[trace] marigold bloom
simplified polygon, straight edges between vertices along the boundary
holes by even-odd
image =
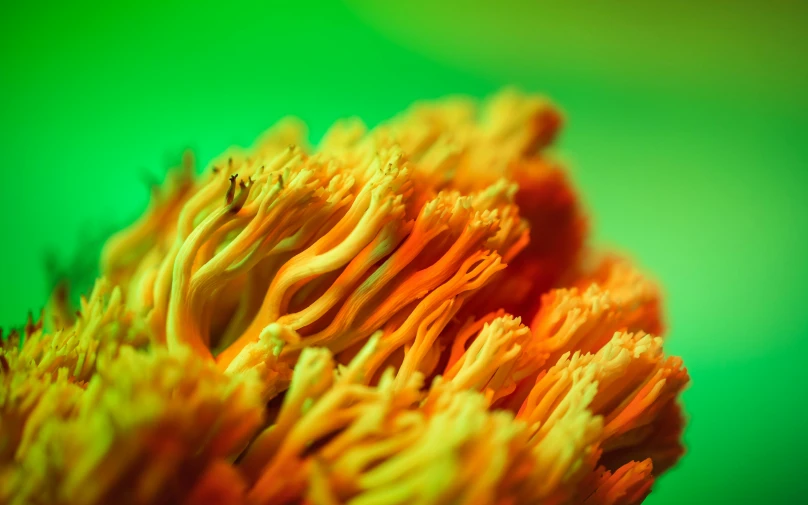
[[[507,90],[481,105],[460,98],[420,105],[370,131],[357,120],[338,122],[315,148],[307,146],[300,123],[283,120],[252,149],[227,151],[197,176],[190,155],[155,192],[144,217],[109,240],[100,260],[102,277],[75,313],[60,286],[42,317],[4,340],[0,354],[0,497],[4,503],[91,504],[114,503],[309,504],[635,504],[647,496],[656,477],[678,461],[683,420],[677,397],[689,381],[681,360],[664,356],[659,289],[624,259],[585,251],[586,222],[569,181],[547,150],[561,125],[561,115],[546,101]]]

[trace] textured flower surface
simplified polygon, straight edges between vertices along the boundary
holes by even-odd
[[[459,98],[419,105],[370,131],[358,120],[337,122],[316,148],[307,145],[302,127],[292,119],[280,122],[251,149],[227,151],[197,175],[190,155],[170,174],[141,219],[109,240],[101,258],[101,277],[77,310],[68,305],[65,289],[56,289],[41,319],[3,338],[0,359],[0,502],[14,504],[432,504],[635,504],[647,497],[655,478],[681,458],[682,413],[676,399],[689,380],[680,359],[664,356],[659,291],[626,260],[586,249],[586,223],[569,182],[549,151],[561,123],[560,113],[542,99],[507,90],[481,104]]]

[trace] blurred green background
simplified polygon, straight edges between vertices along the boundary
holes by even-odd
[[[394,5],[378,2],[290,2],[283,5],[237,0],[222,2],[43,2],[27,5],[4,2],[0,8],[0,231],[5,243],[0,254],[0,326],[20,324],[29,309],[39,310],[47,293],[46,257],[57,258],[56,268],[92,272],[98,239],[135,217],[147,203],[146,174],[159,177],[187,146],[194,148],[203,162],[232,144],[247,145],[282,115],[296,114],[308,122],[313,140],[336,118],[358,114],[371,125],[405,108],[411,101],[459,93],[482,97],[508,84],[547,94],[567,112],[568,124],[559,147],[592,214],[598,243],[627,249],[666,286],[670,327],[669,352],[683,356],[694,381],[684,400],[691,420],[687,434],[690,454],[660,482],[647,503],[796,503],[808,490],[802,467],[808,450],[805,365],[808,354],[806,300],[808,239],[808,127],[807,13],[805,2],[619,2],[577,3],[414,1]]]

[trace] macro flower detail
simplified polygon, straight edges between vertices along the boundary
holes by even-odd
[[[190,154],[153,192],[150,206],[139,220],[108,240],[100,260],[100,279],[77,311],[69,306],[64,285],[55,291],[41,318],[3,338],[0,358],[0,501],[12,504],[352,504],[638,504],[648,495],[656,478],[681,458],[683,415],[677,399],[690,380],[680,359],[664,355],[661,301],[657,286],[624,258],[592,251],[586,243],[588,225],[573,189],[550,149],[562,122],[561,114],[540,98],[505,90],[482,104],[460,98],[421,104],[369,131],[359,120],[338,121],[315,148],[307,143],[302,125],[294,120],[282,120],[251,149],[231,149],[197,172]]]

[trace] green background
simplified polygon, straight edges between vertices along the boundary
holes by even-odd
[[[0,237],[0,325],[20,324],[29,309],[39,310],[47,292],[46,255],[57,257],[59,266],[72,272],[92,271],[99,239],[143,210],[148,194],[142,178],[157,176],[189,146],[205,161],[231,144],[247,145],[279,117],[294,113],[308,122],[315,140],[335,118],[357,114],[372,125],[420,99],[459,93],[484,96],[509,83],[548,95],[565,110],[569,121],[559,147],[593,217],[597,242],[626,250],[665,284],[671,332],[667,350],[684,357],[694,381],[684,398],[691,421],[686,435],[690,454],[661,481],[647,503],[796,503],[808,488],[802,472],[808,447],[805,426],[806,287],[808,150],[806,9],[803,2],[617,2],[546,4],[535,2],[408,2],[406,6],[374,2],[331,3],[303,1],[280,5],[238,0],[203,2],[150,1],[118,4],[80,0],[71,4],[43,1],[30,6],[0,5]]]

